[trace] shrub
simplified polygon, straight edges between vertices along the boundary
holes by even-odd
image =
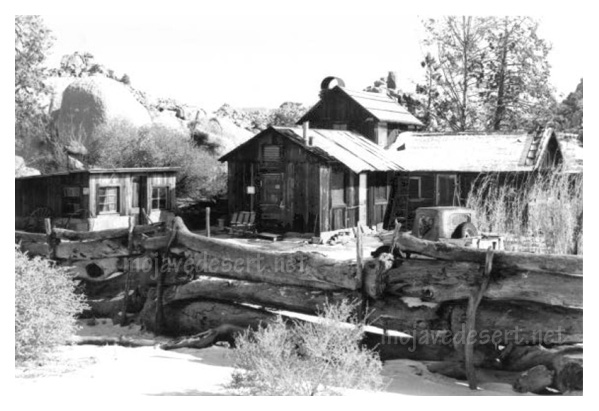
[[[91,148],[92,156],[90,163],[102,167],[181,167],[177,177],[177,197],[184,197],[207,198],[223,194],[226,190],[226,169],[217,159],[214,155],[196,145],[189,135],[166,127],[155,125],[139,130],[125,122],[112,122],[98,129],[93,140],[95,145]]]
[[[495,232],[506,237],[506,249],[513,251],[527,251],[556,254],[582,254],[582,245],[583,227],[582,223],[583,209],[583,178],[562,172],[559,169],[550,173],[539,174],[525,179],[515,176],[501,177],[495,174],[480,176],[473,185],[468,196],[466,206],[476,210],[480,230]]]
[[[37,257],[31,259],[17,248],[15,250],[15,358],[17,362],[39,358],[57,345],[65,342],[75,329],[75,315],[86,308],[82,295],[76,294],[74,283],[64,268],[57,267],[47,260]]]
[[[364,389],[376,391],[382,389],[383,381],[381,376],[382,364],[377,353],[360,346],[364,333],[364,323],[358,321],[352,313],[356,305],[345,302],[335,306],[327,305],[318,317],[320,322],[285,322],[280,316],[272,323],[255,331],[248,331],[237,338],[234,354],[236,367],[230,388],[244,395],[325,395],[338,394],[340,388]]]

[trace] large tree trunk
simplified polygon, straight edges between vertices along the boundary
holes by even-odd
[[[274,319],[275,315],[267,311],[240,305],[201,300],[196,300],[189,302],[177,303],[163,306],[164,334],[179,336],[200,333],[224,324],[228,324],[243,328],[255,328]],[[156,292],[153,288],[149,291],[146,302],[140,315],[140,319],[145,328],[151,331],[156,329],[155,317],[156,307]]]
[[[481,271],[479,264],[470,262],[452,262],[435,260],[412,259],[403,261],[399,267],[392,269],[385,273],[387,286],[385,292],[402,297],[413,297],[432,302],[440,303],[455,300],[467,299],[470,294],[480,281]],[[494,277],[484,295],[485,298],[497,300],[527,301],[560,306],[582,308],[583,304],[583,279],[581,275],[576,275],[530,271],[518,271],[514,272],[494,268],[491,273]]]
[[[186,228],[181,219],[177,218],[174,223],[177,231],[176,243],[194,252],[189,254],[195,258],[196,266],[200,272],[216,274],[242,280],[257,281],[282,285],[293,285],[311,287],[318,289],[342,289],[356,290],[360,289],[362,279],[358,278],[355,260],[338,260],[326,257],[318,253],[301,251],[291,252],[278,252],[254,248],[218,239],[200,236],[192,233]]]
[[[507,274],[517,272],[536,271],[574,275],[583,273],[583,258],[579,256],[559,255],[546,255],[516,252],[496,251],[493,257],[493,275],[497,272]],[[485,263],[486,250],[460,247],[448,243],[427,241],[415,237],[407,233],[399,233],[398,240],[401,250],[425,255],[439,260],[452,261],[473,262],[481,265]],[[388,232],[381,235],[382,242],[387,245],[391,244],[393,232]]]
[[[188,283],[170,287],[164,293],[164,304],[170,304],[182,301],[209,299],[230,302],[253,304],[303,313],[313,314],[324,307],[325,303],[336,304],[345,299],[352,300],[360,298],[360,294],[349,290],[328,291],[292,286],[279,286],[270,284],[203,276],[201,276]]]

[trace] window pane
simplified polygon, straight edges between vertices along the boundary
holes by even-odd
[[[151,209],[167,209],[168,201],[167,202],[168,196],[168,187],[153,187],[152,190]]]
[[[331,196],[333,205],[345,205],[345,177],[343,172],[337,171],[333,171],[331,175]]]
[[[420,179],[418,178],[410,178],[409,183],[409,197],[415,199],[420,198],[421,193],[420,192]]]
[[[119,187],[100,187],[98,190],[98,212],[118,212]]]

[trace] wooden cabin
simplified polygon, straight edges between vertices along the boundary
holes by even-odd
[[[272,231],[295,231],[323,237],[332,232],[353,227],[360,221],[371,226],[382,223],[385,219],[393,173],[402,168],[389,159],[384,149],[359,134],[344,130],[328,130],[308,128],[306,123],[303,128],[295,127],[269,127],[219,159],[228,163],[228,188],[229,214],[245,211],[255,211],[258,229]]]
[[[17,229],[40,229],[40,221],[48,217],[52,218],[55,225],[79,231],[92,231],[128,227],[128,215],[137,215],[139,225],[151,222],[167,221],[173,218],[176,205],[176,175],[178,168],[132,168],[76,170],[52,174],[15,178],[15,221]]]
[[[464,206],[473,182],[481,175],[494,173],[499,175],[501,182],[517,185],[532,173],[549,169],[563,163],[563,156],[555,133],[551,128],[534,134],[499,134],[461,133],[453,134],[431,133],[402,133],[386,150],[391,158],[405,169],[396,173],[388,223],[397,218],[409,229],[415,212],[418,207],[443,206]]]
[[[329,129],[350,130],[360,134],[371,141],[383,147],[387,147],[391,140],[400,132],[421,129],[425,126],[395,99],[385,94],[379,93],[356,91],[345,88],[342,80],[335,77],[326,77],[321,84],[320,101],[311,108],[296,124],[300,125],[308,121],[313,128],[322,129]],[[338,85],[330,87],[336,81]]]

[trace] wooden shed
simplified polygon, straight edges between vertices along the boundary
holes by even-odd
[[[40,220],[50,216],[58,226],[81,231],[93,231],[106,229],[128,227],[128,215],[136,215],[140,224],[151,222],[166,221],[174,217],[174,211],[176,207],[176,176],[177,168],[163,167],[161,168],[131,168],[76,170],[52,174],[15,178],[15,221],[17,229],[39,229]]]
[[[533,134],[463,133],[448,134],[440,133],[401,133],[387,149],[389,156],[405,169],[396,174],[389,214],[390,220],[397,218],[409,228],[416,209],[420,207],[441,206],[464,206],[473,181],[481,175],[494,173],[511,178],[502,180],[517,184],[531,174],[557,166],[563,162],[563,156],[554,131],[550,128]]]
[[[228,188],[229,214],[244,211],[255,211],[259,228],[277,231],[296,231],[325,237],[327,233],[355,226],[359,220],[371,226],[384,222],[387,209],[393,172],[402,168],[388,157],[385,149],[356,133],[344,130],[328,130],[308,128],[306,123],[303,128],[281,127],[270,127],[223,156],[220,161],[228,161]]]
[[[393,141],[395,136],[402,131],[419,130],[423,128],[423,124],[395,99],[385,94],[379,93],[356,91],[345,88],[342,80],[334,77],[326,77],[321,84],[320,99],[296,124],[300,125],[306,121],[310,122],[311,127],[321,129],[331,129],[350,130],[362,135],[380,146],[385,147]],[[341,83],[332,88],[333,80]]]

